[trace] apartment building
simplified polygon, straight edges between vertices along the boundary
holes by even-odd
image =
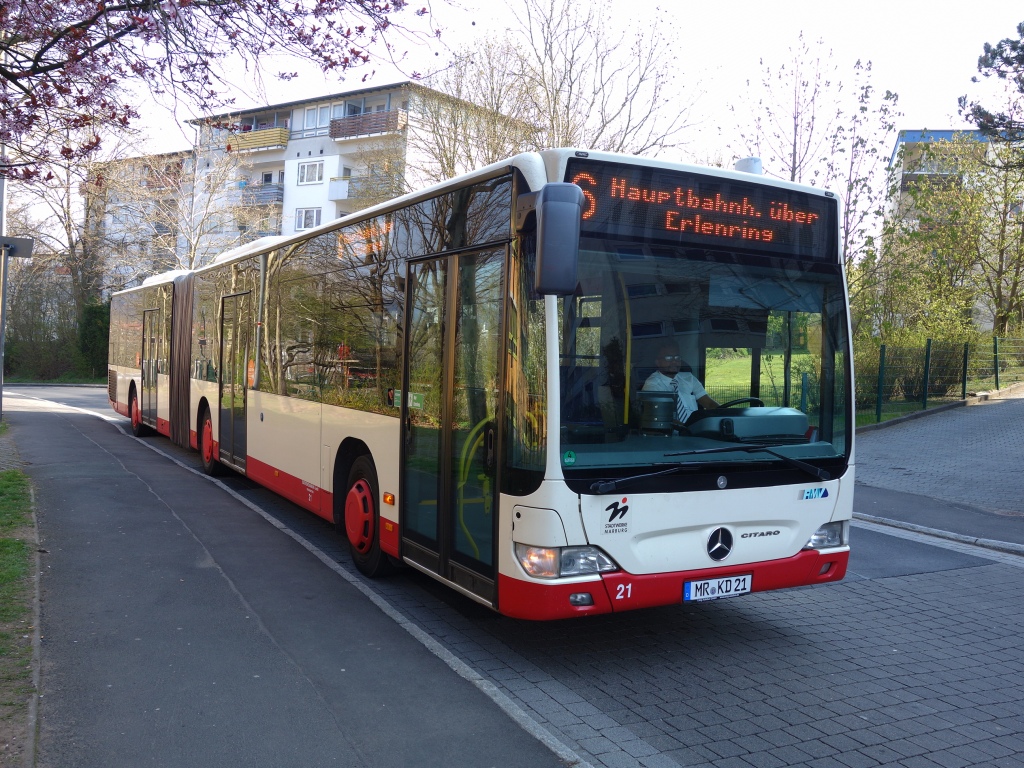
[[[117,161],[97,166],[91,183],[84,185],[86,228],[124,258],[144,265],[143,271],[198,267],[210,262],[220,252],[263,236],[297,233],[426,184],[413,170],[423,163],[410,163],[415,122],[409,114],[437,93],[412,82],[401,82],[235,112],[204,116],[188,122],[196,128],[197,142],[191,150]]]
[[[240,205],[277,206],[270,233],[289,235],[352,212],[375,198],[404,191],[406,183],[405,161],[408,150],[407,132],[413,88],[420,92],[427,90],[408,82],[356,90],[234,113],[208,116],[190,122],[199,129],[199,152],[206,155],[230,152],[242,157],[247,170],[239,180]]]
[[[910,204],[908,192],[916,183],[949,182],[952,171],[949,163],[943,158],[942,145],[963,138],[977,142],[979,155],[983,156],[988,150],[988,138],[978,130],[900,130],[890,158],[889,166],[899,180],[899,194],[895,203],[903,209]]]

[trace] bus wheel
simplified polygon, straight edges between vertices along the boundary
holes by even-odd
[[[381,576],[393,570],[390,561],[380,548],[379,533],[378,492],[375,468],[371,459],[366,455],[356,458],[349,473],[343,511],[343,526],[354,563],[360,572],[369,577]]]
[[[133,389],[129,398],[129,411],[133,436],[140,437],[147,435],[149,431],[147,427],[143,424],[137,397]]]
[[[205,408],[201,414],[199,429],[199,449],[203,470],[208,476],[216,476],[223,473],[223,467],[217,459],[213,436],[212,420],[209,409]]]

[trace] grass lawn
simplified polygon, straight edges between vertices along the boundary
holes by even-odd
[[[68,376],[47,380],[17,376],[18,375],[4,375],[4,383],[13,385],[22,384],[63,385],[78,385],[82,384],[95,385],[106,385],[108,382],[106,377],[100,378],[93,378],[77,376]]]
[[[706,381],[702,382],[709,392],[727,393],[730,398],[746,397],[749,393],[751,376],[751,357],[738,355],[722,359],[714,358],[709,356],[706,362]],[[772,356],[769,364],[769,355],[765,354],[761,359],[761,391],[766,403],[770,403],[773,391],[781,398],[784,385],[783,357],[779,355]],[[793,373],[793,397],[799,402],[799,374]],[[810,355],[797,355],[793,356],[792,363],[794,369],[798,367],[801,361],[807,359],[809,368]]]
[[[28,709],[32,688],[32,638],[33,630],[32,596],[34,588],[31,576],[34,560],[35,537],[31,513],[31,497],[28,478],[18,470],[0,471],[0,766],[22,765],[28,734]],[[8,426],[0,422],[0,438]]]

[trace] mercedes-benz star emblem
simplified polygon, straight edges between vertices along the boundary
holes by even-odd
[[[717,528],[710,536],[707,543],[707,551],[712,560],[717,561],[722,561],[730,554],[733,546],[733,538],[731,533],[725,528]]]

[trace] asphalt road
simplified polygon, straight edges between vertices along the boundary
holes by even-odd
[[[838,584],[570,622],[528,623],[503,619],[413,571],[372,583],[357,576],[332,528],[235,475],[219,485],[190,472],[199,458],[159,437],[137,441],[116,428],[127,423],[108,411],[103,389],[8,388],[3,403],[17,446],[36,487],[44,554],[40,766],[168,765],[555,765],[574,762],[596,766],[1024,766],[1024,618],[1019,610],[1024,557],[864,522],[855,526],[849,576]],[[999,523],[985,533],[1009,538],[1021,523],[1002,499],[990,508],[972,499],[948,499],[884,487],[885,473],[876,467],[855,506],[916,510],[921,525]],[[858,460],[870,465],[886,448],[885,429],[858,440]],[[955,457],[935,487],[964,494]],[[918,433],[916,450],[957,450]],[[46,404],[36,398],[96,410],[105,420]],[[972,424],[956,419],[961,439]]]

